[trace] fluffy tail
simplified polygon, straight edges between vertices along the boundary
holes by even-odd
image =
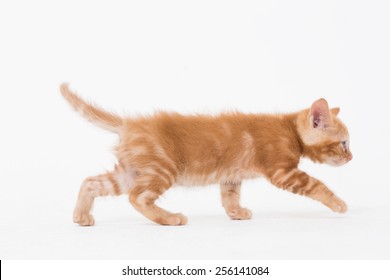
[[[112,132],[118,133],[123,125],[123,119],[119,116],[115,114],[107,112],[96,106],[91,105],[83,100],[69,89],[68,84],[65,83],[60,86],[60,90],[62,95],[70,104],[73,108],[89,121],[103,128]]]

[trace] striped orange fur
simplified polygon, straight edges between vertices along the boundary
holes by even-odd
[[[316,162],[342,166],[353,158],[349,148],[349,135],[346,127],[338,118],[339,108],[329,109],[327,101],[319,98],[310,108],[296,113],[278,115],[226,113],[215,116],[205,115],[184,116],[176,113],[159,113],[149,117],[125,118],[105,111],[84,101],[63,84],[60,92],[70,104],[88,120],[119,135],[121,140],[116,149],[118,163],[112,172],[88,178],[82,184],[74,213],[74,222],[86,226],[94,225],[94,220],[91,214],[94,198],[100,196],[127,194],[133,207],[150,220],[163,225],[183,225],[187,223],[187,219],[184,215],[171,213],[157,206],[155,202],[162,194],[174,185],[204,185],[220,183],[222,204],[231,219],[251,219],[251,211],[240,206],[240,189],[242,180],[264,177],[279,188],[317,200],[334,211],[342,213],[348,210],[346,204],[321,182],[297,168],[301,157],[307,157]]]

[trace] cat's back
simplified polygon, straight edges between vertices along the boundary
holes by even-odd
[[[279,137],[289,137],[289,134],[293,133],[292,129],[294,125],[292,121],[295,115],[257,114],[246,114],[238,112],[224,113],[217,115],[196,114],[192,115],[185,115],[173,112],[160,112],[150,116],[126,119],[124,128],[121,134],[123,139],[132,138],[136,135],[142,134],[146,137],[151,136],[166,140],[171,139],[177,142],[198,142],[206,139],[222,137],[229,141],[241,136],[245,133],[249,133],[254,137],[265,140],[271,139],[274,140]]]
[[[279,126],[279,117],[272,115],[268,115],[246,114],[238,112],[223,113],[216,115],[197,114],[185,115],[173,112],[159,112],[151,116],[126,119],[124,129],[121,135],[125,138],[132,138],[132,135],[141,133],[147,136],[153,136],[158,138],[178,140],[174,142],[198,142],[206,139],[222,137],[229,141],[245,132],[251,132],[258,130],[271,131]]]
[[[152,143],[161,147],[166,150],[175,150],[175,153],[190,153],[191,151],[197,154],[210,153],[214,151],[221,153],[225,150],[240,146],[240,144],[250,142],[257,147],[265,145],[269,143],[274,143],[280,139],[288,139],[293,133],[291,129],[292,124],[287,115],[247,114],[236,112],[224,113],[217,115],[195,114],[197,115],[183,115],[178,113],[166,112],[160,112],[151,116],[126,119],[124,128],[121,134],[121,142],[129,144],[138,143]]]

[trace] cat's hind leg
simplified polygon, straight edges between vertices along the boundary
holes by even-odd
[[[74,210],[73,217],[73,221],[78,224],[82,226],[92,226],[95,222],[91,212],[95,198],[101,196],[109,196],[107,195],[116,196],[128,192],[129,185],[131,184],[132,176],[117,166],[114,171],[110,172],[100,175],[86,178],[82,184],[80,189],[76,206]]]
[[[164,225],[176,226],[183,225],[187,224],[187,218],[183,215],[179,213],[174,214],[167,211],[156,205],[155,206],[155,202],[159,197],[162,194],[171,187],[172,183],[166,176],[160,176],[152,174],[144,174],[137,176],[134,185],[129,194],[129,199],[134,208],[146,217],[151,220],[159,224]]]
[[[224,182],[220,184],[222,204],[224,208],[229,217],[234,220],[246,220],[252,218],[252,212],[248,209],[240,207],[240,196],[241,182]]]

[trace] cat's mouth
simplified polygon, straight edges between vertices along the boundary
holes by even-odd
[[[332,166],[341,166],[346,164],[351,161],[353,157],[351,153],[347,155],[342,157],[335,158],[331,158],[326,161],[326,163]]]

